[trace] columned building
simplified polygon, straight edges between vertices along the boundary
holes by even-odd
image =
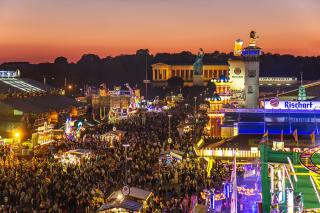
[[[173,77],[179,77],[183,79],[184,81],[184,86],[192,86],[193,84],[193,65],[191,64],[184,65],[182,64],[173,64],[157,63],[152,65],[152,85],[155,86],[166,86],[167,84],[167,80]],[[203,74],[202,78],[205,83],[207,83],[210,79],[214,78],[218,78],[223,75],[227,77],[229,76],[229,66],[226,62],[225,64],[221,63],[222,64],[204,64],[203,67]]]

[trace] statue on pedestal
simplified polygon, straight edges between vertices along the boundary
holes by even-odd
[[[250,37],[249,46],[254,47],[256,46],[256,40],[260,37],[257,36],[255,31],[251,31],[250,33]]]
[[[195,61],[193,65],[193,75],[202,75],[203,71],[203,63],[202,61],[204,56],[204,52],[202,48],[200,48],[197,56]]]

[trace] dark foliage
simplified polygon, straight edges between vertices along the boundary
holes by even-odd
[[[105,82],[109,87],[124,83],[128,83],[135,85],[142,86],[142,80],[145,79],[146,61],[147,63],[149,80],[151,77],[151,64],[159,62],[174,64],[192,64],[195,59],[195,55],[186,51],[179,53],[172,54],[164,53],[159,53],[154,56],[149,54],[148,49],[140,49],[133,55],[121,55],[114,57],[101,58],[93,54],[84,54],[79,61],[75,63],[69,63],[66,57],[59,57],[52,63],[31,64],[27,62],[15,62],[3,63],[0,68],[4,70],[11,70],[20,69],[23,77],[31,78],[42,82],[44,75],[49,84],[60,87],[64,85],[64,79],[66,78],[68,82],[80,86],[87,84],[98,85]],[[299,77],[302,71],[306,80],[315,80],[319,78],[320,74],[320,57],[297,57],[290,55],[268,54],[261,55],[261,76],[292,76]],[[218,63],[227,63],[228,58],[232,55],[216,52],[205,54],[204,61],[205,64]]]
[[[169,79],[168,80],[168,86],[173,89],[178,88],[182,88],[184,83],[183,79],[180,77],[174,76],[176,77],[173,77]]]

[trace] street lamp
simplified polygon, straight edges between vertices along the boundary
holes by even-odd
[[[19,143],[20,143],[20,133],[19,132],[15,132],[15,135],[14,135],[16,139],[16,142]]]
[[[194,113],[196,114],[197,107],[196,103],[197,105],[197,97],[194,97]]]
[[[127,173],[127,148],[131,145],[127,144],[124,144],[121,146],[125,147],[125,184],[127,184],[127,179],[128,181],[127,177],[128,173],[127,175],[128,171]]]
[[[171,139],[171,120],[172,114],[170,114],[168,115],[169,121],[168,134],[168,141],[170,144],[169,139]]]

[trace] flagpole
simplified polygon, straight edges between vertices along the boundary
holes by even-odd
[[[236,150],[234,150],[233,168],[231,179],[232,183],[232,190],[231,207],[230,212],[233,213],[237,213],[237,174],[236,167],[237,169],[236,164]]]

